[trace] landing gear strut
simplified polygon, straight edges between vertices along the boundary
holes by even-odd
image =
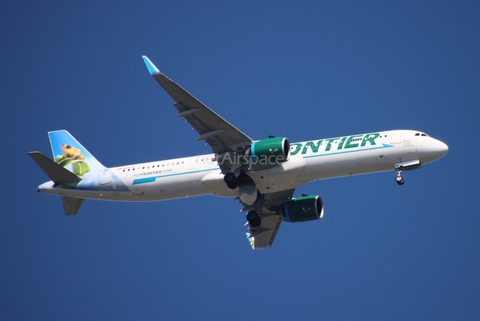
[[[228,173],[224,176],[224,180],[228,188],[233,189],[237,188],[238,186],[238,182],[237,178],[234,173]]]
[[[404,180],[401,174],[402,172],[403,171],[399,168],[395,170],[396,172],[396,181],[398,185],[402,185],[404,184]]]
[[[248,222],[251,227],[257,227],[261,225],[261,219],[257,212],[253,211],[251,211],[247,213],[246,218]]]

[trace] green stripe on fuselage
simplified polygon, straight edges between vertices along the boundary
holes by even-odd
[[[346,150],[335,152],[330,152],[319,154],[311,155],[307,156],[303,156],[303,158],[310,158],[327,156],[334,155],[350,153],[357,152],[372,150],[387,148],[395,147],[394,145],[386,144],[385,143],[381,146],[377,146],[369,148],[361,148],[353,150]]]

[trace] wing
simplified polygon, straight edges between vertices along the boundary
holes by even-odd
[[[256,210],[261,219],[261,225],[257,227],[252,227],[247,224],[245,225],[249,227],[249,232],[246,233],[248,239],[253,250],[271,247],[283,220],[281,206],[286,202],[292,199],[294,189],[267,194],[262,194],[257,206],[261,208]],[[252,210],[256,207],[253,206],[245,206],[242,211]]]
[[[198,132],[199,136],[196,141],[204,140],[212,148],[214,153],[219,154],[235,150],[244,146],[250,145],[252,139],[232,125],[227,121],[206,106],[180,86],[160,72],[156,66],[145,56],[143,56],[144,61],[151,75],[172,98],[175,101],[174,106],[178,109],[179,113],[176,117],[184,117],[187,122]]]
[[[213,152],[220,156],[217,160],[221,169],[224,174],[231,172],[236,168],[223,156],[227,153],[244,153],[250,146],[253,140],[202,103],[180,86],[159,71],[159,69],[145,56],[142,57],[151,75],[172,98],[175,102],[174,105],[180,113],[176,117],[183,117],[199,134],[197,141],[205,140],[208,145],[212,148]],[[290,190],[267,194],[261,194],[253,206],[245,205],[242,211],[256,211],[259,215],[261,219],[261,224],[257,227],[250,227],[247,236],[253,249],[258,249],[270,247],[272,245],[283,219],[281,206],[287,201],[291,200],[294,190]],[[222,158],[221,162],[218,160]]]

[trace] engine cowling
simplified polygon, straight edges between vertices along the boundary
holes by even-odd
[[[288,202],[284,203],[284,221],[289,222],[301,222],[315,220],[323,218],[324,211],[323,202],[320,196],[312,195],[306,195],[301,197],[295,198]]]
[[[251,145],[251,163],[255,165],[276,165],[288,161],[290,154],[290,144],[288,139],[284,137],[275,137],[258,141],[252,144]]]

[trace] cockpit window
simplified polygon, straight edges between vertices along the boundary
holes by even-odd
[[[422,133],[421,136],[428,136],[426,134]]]
[[[415,136],[420,136],[420,133],[415,133]]]

